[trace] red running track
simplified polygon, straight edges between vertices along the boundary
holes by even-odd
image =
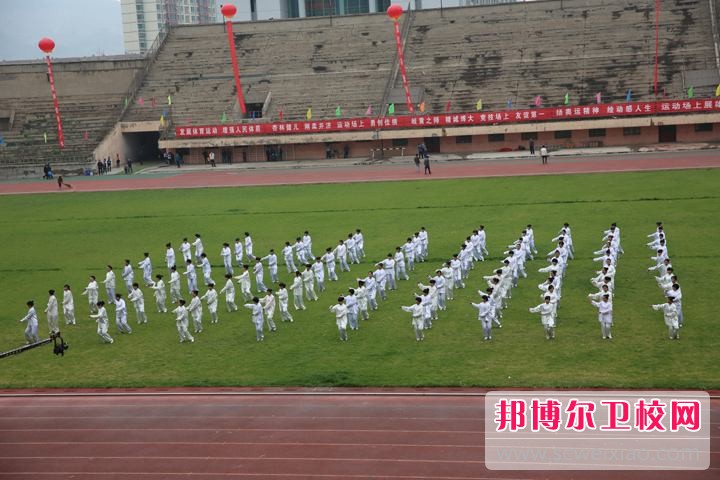
[[[470,161],[455,161],[432,164],[433,173],[430,177],[416,173],[414,165],[381,164],[328,167],[323,167],[321,160],[303,167],[242,169],[230,170],[183,170],[170,167],[163,171],[164,176],[137,175],[131,176],[118,175],[106,177],[83,178],[72,182],[73,190],[63,189],[63,193],[74,191],[84,192],[243,186],[387,181],[426,179],[443,179],[593,173],[710,168],[720,168],[720,152],[712,150],[700,151],[569,157],[551,157],[549,165],[540,165],[538,158]],[[37,181],[32,182],[0,184],[0,194],[43,193],[59,193],[56,181]]]
[[[706,480],[720,478],[720,450],[717,420],[712,426],[711,468],[705,471],[671,472],[556,472],[488,471],[484,465],[484,398],[481,391],[464,396],[442,395],[405,396],[401,393],[386,392],[382,395],[356,395],[341,391],[324,395],[305,395],[301,393],[204,394],[197,390],[185,395],[166,394],[125,396],[114,393],[98,396],[0,397],[0,479],[132,479],[153,480],[183,478],[212,479],[232,478],[255,479],[444,479],[448,480],[531,479],[591,479]],[[713,419],[719,419],[720,401],[714,398],[711,409]]]

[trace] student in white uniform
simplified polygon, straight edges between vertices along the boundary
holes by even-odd
[[[116,281],[115,274],[111,265],[107,265],[107,270],[105,280],[102,282],[105,286],[106,292],[108,299],[108,301],[113,302],[115,298],[115,293]]]
[[[274,322],[274,316],[276,305],[276,300],[274,295],[272,289],[267,289],[266,296],[261,299],[260,302],[264,310],[264,315],[269,331],[274,332],[278,329],[277,328]]]
[[[115,299],[114,301],[116,309],[115,313],[116,323],[119,333],[131,334],[132,330],[127,321],[127,310],[125,301],[120,293],[116,293]]]
[[[166,244],[166,264],[168,269],[176,265],[176,258],[174,248],[173,248],[171,243],[170,242]]]
[[[355,290],[355,295],[357,299],[358,307],[359,317],[365,320],[369,320],[368,304],[367,291],[364,280],[358,281],[358,286]]]
[[[483,294],[481,303],[471,303],[472,306],[478,310],[478,319],[481,323],[483,330],[484,340],[492,340],[492,322],[493,318],[492,313],[493,308],[489,301],[489,297]]]
[[[679,284],[673,283],[672,287],[665,291],[665,296],[673,299],[673,302],[676,307],[678,318],[678,327],[682,329],[684,319],[682,307],[682,294],[681,289]]]
[[[238,267],[242,268],[243,262],[243,251],[244,247],[242,242],[238,236],[234,243],[234,250],[235,260]]]
[[[384,268],[383,263],[376,264],[376,269],[373,274],[376,284],[377,291],[381,300],[387,300],[386,291],[386,287],[387,275]]]
[[[240,286],[240,290],[243,297],[246,302],[252,299],[249,265],[242,265],[243,270],[241,275],[234,277],[237,281]]]
[[[244,307],[251,310],[251,320],[254,325],[256,333],[256,341],[261,343],[264,339],[263,327],[264,323],[263,307],[260,303],[260,299],[254,296],[251,303],[244,304]]]
[[[423,225],[420,230],[419,235],[421,242],[421,246],[422,256],[425,260],[428,256],[429,240],[428,233]]]
[[[405,263],[405,257],[402,251],[402,247],[396,247],[396,251],[394,257],[396,278],[399,280],[409,280]]]
[[[674,340],[679,340],[679,328],[677,306],[675,305],[672,297],[667,297],[667,303],[652,305],[652,308],[657,311],[663,311],[664,321],[668,329],[669,339]]]
[[[445,280],[445,292],[446,300],[454,300],[454,285],[453,270],[451,267],[451,262],[447,261],[444,266],[440,270]]]
[[[183,242],[181,243],[180,250],[182,256],[184,261],[187,261],[192,259],[191,249],[191,245],[188,240],[187,238],[183,238]]]
[[[191,301],[187,308],[188,312],[192,319],[194,328],[194,333],[201,333],[203,330],[202,318],[203,312],[202,303],[197,290],[191,291]]]
[[[317,301],[318,299],[314,289],[315,279],[313,270],[311,264],[305,265],[305,269],[302,273],[302,279],[305,293],[309,301]]]
[[[401,310],[411,313],[412,319],[412,324],[415,334],[417,343],[424,340],[424,324],[423,315],[424,309],[422,305],[422,299],[419,297],[415,297],[415,304],[410,306],[401,306]]]
[[[427,288],[422,291],[422,295],[414,294],[416,297],[420,297],[422,300],[421,304],[423,307],[423,329],[432,329],[432,301],[430,297],[430,292]]]
[[[170,300],[172,304],[176,304],[178,300],[182,297],[181,293],[180,276],[175,265],[173,265],[170,269],[169,290],[170,288]]]
[[[315,256],[312,251],[312,240],[310,235],[308,231],[305,231],[302,240],[304,248],[305,257],[306,261],[302,263],[310,263]]]
[[[253,249],[253,241],[249,232],[245,232],[245,236],[244,240],[245,246],[245,253],[248,259],[248,261],[250,261],[254,260]]]
[[[348,319],[348,309],[345,304],[345,300],[342,296],[338,298],[338,303],[330,307],[329,310],[335,314],[336,324],[338,329],[339,335],[341,341],[347,341],[348,339],[347,329]]]
[[[44,311],[47,315],[47,319],[49,331],[51,335],[59,332],[59,311],[57,299],[55,296],[55,290],[52,289],[48,291],[49,297],[47,306]]]
[[[185,305],[185,300],[181,299],[178,302],[179,305],[172,311],[176,316],[176,327],[179,335],[180,343],[187,341],[194,343],[194,337],[190,333],[188,329],[189,322],[188,315],[188,311]]]
[[[359,264],[360,262],[358,258],[357,258],[354,238],[353,234],[349,233],[346,241],[345,239],[345,244],[350,261],[351,264]],[[346,302],[347,304],[347,297]]]
[[[551,297],[546,295],[543,303],[529,309],[530,313],[540,313],[541,317],[541,322],[544,328],[546,340],[555,339],[555,326],[553,313],[554,309],[551,303]]]
[[[360,229],[356,229],[356,232],[354,237],[355,241],[356,249],[357,258],[361,259],[365,257],[364,244],[364,237]]]
[[[286,267],[288,273],[292,273],[297,270],[294,262],[293,255],[294,248],[289,241],[286,241],[282,251],[283,257]]]
[[[305,246],[303,242],[301,237],[297,237],[293,248],[296,254],[296,256],[299,265],[304,265],[306,262],[306,255]]]
[[[218,295],[215,289],[215,285],[211,283],[207,287],[208,289],[205,293],[201,298],[201,300],[205,300],[208,310],[210,314],[212,324],[217,324],[219,321],[217,310],[218,306]]]
[[[63,294],[63,313],[66,325],[76,325],[75,309],[74,304],[74,299],[73,294],[71,290],[70,285],[65,284]]]
[[[147,324],[147,317],[145,312],[144,297],[142,290],[140,290],[138,283],[134,283],[132,291],[128,294],[128,298],[132,303],[134,307],[136,313],[137,319],[138,324]]]
[[[88,299],[90,312],[93,313],[97,312],[97,304],[99,296],[98,291],[98,284],[96,280],[96,277],[91,275],[90,280],[84,291],[83,291],[81,295],[87,295]]]
[[[34,307],[34,301],[30,300],[26,304],[28,308],[28,313],[18,322],[22,323],[27,322],[27,325],[24,334],[27,344],[36,343],[40,341],[38,333],[38,320],[36,311]]]
[[[275,253],[274,249],[270,249],[269,254],[261,258],[261,261],[267,261],[271,282],[274,284],[278,282],[278,273],[277,256]]]
[[[198,266],[200,266],[203,274],[204,280],[205,285],[214,284],[214,280],[211,278],[212,272],[212,268],[208,258],[204,252],[201,255],[200,261]]]
[[[408,237],[405,243],[402,248],[405,255],[407,262],[407,269],[410,271],[414,271],[414,264],[416,255],[415,250],[415,246],[413,242],[412,238]]]
[[[225,242],[221,249],[220,255],[223,261],[224,267],[226,272],[232,276],[234,272],[233,273],[232,260],[232,252],[229,243]]]
[[[436,270],[436,273],[434,277],[428,277],[435,281],[435,286],[437,289],[437,295],[438,309],[442,311],[446,310],[446,281],[443,275],[441,270]]]
[[[197,289],[197,274],[195,268],[195,266],[189,258],[186,262],[186,270],[183,275],[187,276],[188,290],[191,292]]]
[[[278,300],[279,310],[281,314],[281,318],[283,322],[288,321],[293,323],[293,318],[288,309],[289,303],[289,295],[285,283],[281,282],[279,284],[279,289],[277,293]]]
[[[357,281],[363,281],[366,288],[368,303],[369,308],[373,310],[377,310],[378,308],[376,297],[377,293],[377,284],[374,278],[372,270],[370,271],[366,277],[361,279],[357,279]]]
[[[321,258],[325,263],[327,269],[328,275],[328,281],[337,281],[338,279],[336,272],[336,258],[334,253],[332,249],[328,247],[325,254]]]
[[[150,286],[154,291],[156,301],[156,305],[159,313],[167,313],[166,302],[166,298],[165,285],[163,280],[163,275],[157,273],[156,278],[156,282]]]
[[[386,278],[387,286],[389,290],[397,290],[396,280],[395,275],[395,269],[396,263],[391,253],[388,253],[386,259],[382,261],[383,267],[386,274]]]
[[[454,254],[453,258],[450,262],[451,267],[453,272],[453,280],[454,288],[465,288],[465,285],[463,281],[462,274],[462,263],[459,259],[458,254]]]
[[[290,288],[292,290],[294,303],[294,308],[297,310],[304,310],[306,309],[303,298],[303,282],[302,275],[299,271],[295,271],[295,276],[291,285]]]
[[[114,340],[108,333],[109,320],[104,301],[98,301],[96,305],[97,313],[89,315],[93,320],[94,318],[98,326],[97,331],[98,336],[102,339],[104,343],[114,343]]]
[[[219,294],[225,293],[226,305],[227,309],[229,313],[239,309],[235,303],[235,289],[232,274],[228,273],[225,275],[226,281],[224,287],[220,290]]]
[[[350,270],[347,261],[347,249],[343,241],[344,240],[340,240],[337,247],[335,248],[333,252],[335,256],[339,262],[341,272],[345,271],[349,272]]]
[[[256,283],[256,287],[258,292],[266,292],[267,288],[264,283],[264,267],[262,263],[260,258],[256,258],[256,262],[253,268],[253,272],[255,276]]]
[[[601,327],[602,339],[613,339],[611,329],[613,322],[613,305],[610,299],[610,294],[604,294],[599,302],[591,300],[591,304],[598,309],[598,317]]]
[[[314,275],[315,280],[317,284],[317,288],[318,292],[323,292],[325,289],[324,280],[325,282],[325,275],[324,266],[322,262],[321,257],[317,257],[315,261],[312,265],[312,268]]]
[[[143,272],[143,279],[146,285],[149,286],[153,283],[152,276],[152,265],[149,254],[148,252],[144,252],[144,259],[138,263],[139,268],[141,268]]]
[[[196,262],[200,263],[201,261],[201,256],[204,252],[204,248],[200,233],[196,233],[194,242],[192,244],[195,248],[195,254]]]
[[[478,234],[480,237],[480,246],[485,257],[489,255],[488,249],[487,251],[486,247],[486,234],[484,225],[480,225],[478,232]]]
[[[434,279],[429,280],[429,285],[424,285],[421,283],[416,284],[424,293],[427,289],[430,301],[431,320],[438,320],[438,299],[436,283]]]
[[[532,227],[532,224],[528,224],[526,228],[526,232],[528,240],[528,245],[533,254],[538,254],[538,252],[535,245],[534,238],[534,231]]]
[[[126,258],[122,274],[122,278],[128,292],[132,291],[132,286],[134,282],[134,272],[130,260]]]
[[[353,330],[359,330],[358,319],[358,308],[357,299],[355,295],[355,290],[352,288],[349,289],[349,294],[345,296],[345,303],[347,310],[348,323],[352,331]]]

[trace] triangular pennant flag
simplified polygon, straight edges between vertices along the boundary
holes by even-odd
[[[393,115],[395,112],[395,107],[394,103],[392,103],[388,106],[388,110],[387,110],[389,115]]]
[[[419,104],[419,109],[421,113],[424,113],[425,111],[426,106],[425,101],[424,101]]]
[[[601,104],[602,100],[602,96],[601,92],[597,92],[595,96],[596,102],[597,104]]]
[[[144,106],[144,101],[143,97],[140,97],[138,100],[138,105],[143,106]]]
[[[340,106],[337,106],[335,111],[335,115],[336,117],[340,117],[342,115],[342,111]]]
[[[565,95],[564,100],[564,104],[567,105],[569,104],[569,93],[568,91]]]
[[[539,95],[535,97],[535,99],[534,103],[536,107],[538,107],[542,105],[542,97]]]
[[[312,118],[312,108],[308,108],[307,112],[306,113],[306,118],[307,120],[311,120]]]
[[[129,103],[129,100],[127,96],[126,95],[124,102],[125,106],[127,107]]]
[[[160,119],[160,123],[159,121],[161,127],[164,127],[165,125],[164,115],[161,115]]]
[[[511,99],[508,99],[506,103],[508,109],[512,109],[513,104]]]
[[[626,96],[626,102],[628,102],[628,103],[632,101],[632,89],[628,89]]]
[[[167,96],[167,101],[168,105],[172,105],[172,96],[170,95]]]
[[[694,87],[692,86],[690,86],[687,91],[687,95],[690,99],[694,98]]]
[[[720,97],[720,84],[719,84],[716,89],[715,92],[715,96],[716,96]]]
[[[227,120],[226,112],[223,112],[223,113],[221,117],[221,123],[225,123]]]
[[[481,111],[483,107],[482,99],[478,99],[477,103],[476,104],[476,109],[477,111]]]
[[[151,100],[151,106],[154,107],[156,106],[156,101],[155,97],[152,97]]]
[[[372,107],[373,106],[369,105],[366,111],[365,116],[371,116],[373,114]]]
[[[48,139],[47,132],[44,132],[43,137],[44,135],[44,142],[47,143]]]
[[[283,111],[281,108],[278,113],[279,120],[282,121],[283,121],[283,115],[284,117]]]
[[[88,131],[85,131],[83,135],[83,139],[87,141],[89,139],[89,135]]]
[[[445,112],[447,113],[451,111],[451,101],[449,100],[446,105],[445,108]]]

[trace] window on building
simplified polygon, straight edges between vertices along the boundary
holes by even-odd
[[[465,135],[463,136],[459,136],[455,137],[456,141],[456,144],[471,144],[472,142],[472,136],[470,135]]]
[[[392,146],[395,147],[407,147],[409,143],[408,139],[393,139],[392,142]]]
[[[605,137],[606,135],[606,129],[602,128],[597,128],[599,129],[589,129],[589,137]]]
[[[527,141],[532,140],[530,139],[537,140],[538,138],[538,133],[536,132],[523,132],[521,135],[521,139]]]
[[[567,139],[572,138],[572,131],[555,131],[554,134],[554,138],[557,139]]]
[[[694,127],[694,131],[697,132],[712,132],[713,130],[713,124],[711,123],[704,123],[702,124],[695,124]]]
[[[305,1],[303,0],[285,0],[285,4],[286,14],[287,18],[299,18],[299,6],[298,1]]]
[[[376,11],[379,12],[385,12],[390,5],[391,4],[391,0],[375,0],[376,2]]]
[[[505,140],[505,134],[489,134],[488,137],[488,141],[491,142],[504,142]]]
[[[255,119],[262,118],[263,103],[248,103],[246,105],[247,113],[247,117]]]
[[[624,136],[628,136],[641,135],[641,128],[639,127],[624,127],[623,130],[623,134]]]

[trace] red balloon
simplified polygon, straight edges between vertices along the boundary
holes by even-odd
[[[397,22],[403,13],[403,9],[401,5],[397,4],[392,4],[388,7],[387,11],[387,15],[393,20]]]
[[[40,50],[47,54],[49,54],[53,51],[55,47],[55,43],[52,39],[45,37],[38,42],[38,46]]]
[[[221,8],[221,12],[224,17],[229,19],[230,18],[234,17],[237,11],[236,7],[232,4],[223,4]]]

